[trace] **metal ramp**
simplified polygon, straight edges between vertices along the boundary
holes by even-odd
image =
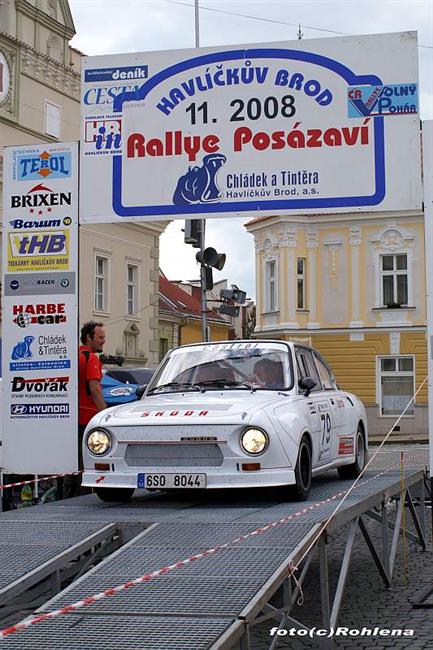
[[[400,472],[388,471],[366,477],[346,500],[331,522],[334,531],[350,523],[346,549],[336,592],[331,603],[327,571],[326,532],[322,533],[323,524],[340,501],[333,497],[350,486],[350,481],[329,481],[319,484],[311,501],[302,503],[279,503],[266,508],[246,509],[235,521],[231,514],[223,521],[222,512],[208,511],[200,505],[182,511],[184,517],[191,510],[190,521],[177,521],[175,513],[141,533],[40,608],[37,613],[52,611],[203,551],[221,544],[229,545],[211,555],[59,618],[40,623],[0,641],[4,650],[52,650],[130,650],[187,650],[231,648],[239,642],[242,648],[249,648],[249,631],[254,624],[268,620],[270,625],[304,627],[290,615],[316,549],[320,556],[322,624],[326,628],[337,619],[348,571],[354,536],[358,530],[363,534],[385,585],[390,585],[404,503],[414,519],[417,539],[425,548],[423,504],[423,471],[408,468],[404,474],[404,489],[401,493]],[[365,516],[380,524],[382,531],[382,548],[377,550],[366,532]],[[289,521],[237,543],[229,543],[241,535],[284,517],[292,517]],[[387,505],[391,497],[400,497],[394,522],[388,515]],[[420,484],[419,519],[410,492],[410,487]],[[268,602],[281,586],[282,606],[278,608]],[[290,569],[298,564],[297,581],[289,578]],[[205,521],[197,521],[197,509]]]
[[[21,606],[26,602],[26,597],[48,592],[54,594],[60,591],[62,580],[77,574],[86,566],[90,553],[95,560],[95,554],[99,552],[111,542],[110,550],[117,546],[113,539],[118,535],[118,524],[85,523],[77,521],[63,522],[38,522],[18,520],[2,520],[0,527],[0,615],[3,616],[9,611],[17,608],[17,603],[11,606],[11,602],[21,595]]]

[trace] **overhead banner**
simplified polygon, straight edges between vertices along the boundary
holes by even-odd
[[[82,77],[81,216],[82,222],[114,222],[171,218],[241,216],[421,209],[420,150],[417,43],[416,32],[402,33],[187,50],[83,58]]]
[[[5,148],[3,171],[3,213],[2,418],[4,472],[24,474],[43,474],[77,470],[77,432],[78,410],[77,398],[78,300],[77,296],[78,232],[78,143],[55,144],[46,144]]]

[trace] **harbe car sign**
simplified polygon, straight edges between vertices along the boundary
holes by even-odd
[[[89,127],[90,113],[83,107],[82,208],[83,221],[176,217],[198,214],[206,216],[303,212],[365,211],[420,208],[421,192],[419,173],[419,134],[416,38],[415,33],[266,44],[261,46],[136,54],[133,63],[147,65],[150,77],[139,86],[116,95],[110,108],[97,114],[103,126],[93,133]],[[85,61],[84,67],[94,68],[125,63],[125,57],[98,57]],[[95,183],[101,185],[101,170],[110,183],[94,196]],[[391,62],[381,54],[391,46],[396,55]]]

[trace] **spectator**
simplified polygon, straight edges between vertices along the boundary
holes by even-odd
[[[105,341],[105,331],[103,323],[91,321],[84,324],[81,330],[81,345],[79,349],[78,375],[79,383],[78,399],[79,403],[78,436],[78,452],[79,470],[83,470],[82,442],[85,429],[88,423],[96,413],[106,408],[101,387],[102,373],[102,364],[97,354],[102,352]],[[63,497],[67,498],[80,495],[81,474],[73,476],[67,476],[64,481],[63,488]]]

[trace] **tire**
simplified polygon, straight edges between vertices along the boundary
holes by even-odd
[[[107,502],[125,502],[129,501],[133,494],[135,490],[132,488],[95,488],[95,493],[102,501]]]
[[[310,443],[305,435],[301,440],[298,453],[298,457],[295,469],[295,474],[296,484],[291,487],[291,493],[293,498],[299,501],[303,501],[307,500],[310,494],[312,481],[312,453]]]
[[[367,453],[364,434],[361,426],[359,424],[358,427],[356,437],[356,452],[355,463],[349,465],[345,465],[338,468],[339,479],[356,479],[361,473],[364,468],[367,461]]]

